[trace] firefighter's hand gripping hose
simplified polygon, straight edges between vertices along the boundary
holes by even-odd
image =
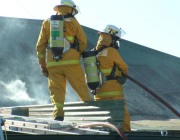
[[[94,123],[90,123],[78,126],[80,128],[88,128],[98,126],[108,127],[112,129],[118,133],[122,139],[123,140],[127,140],[127,138],[124,133],[125,132],[120,131],[116,126],[110,123],[106,122],[107,123],[100,122],[96,122]]]

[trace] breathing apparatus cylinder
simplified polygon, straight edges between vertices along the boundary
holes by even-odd
[[[50,19],[50,48],[53,54],[53,59],[56,59],[54,60],[59,61],[59,59],[62,59],[62,57],[64,46],[64,17],[60,15],[52,15]]]
[[[88,85],[88,86],[91,90],[95,90],[98,86],[99,88],[100,83],[98,73],[98,69],[97,65],[98,67],[97,58],[96,59],[97,52],[95,51],[86,51],[88,52],[83,52],[82,54],[84,65],[86,78],[86,82]]]

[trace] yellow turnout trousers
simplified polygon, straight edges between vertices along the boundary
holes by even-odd
[[[122,130],[128,132],[126,131],[131,131],[130,120],[130,116],[128,110],[126,106],[126,102],[124,98],[123,89],[122,85],[119,84],[117,80],[107,80],[97,91],[96,95],[94,97],[95,101],[104,100],[122,100],[123,98],[124,102],[124,110],[125,114],[124,115],[124,119],[122,127],[123,128],[119,128]]]
[[[53,114],[54,118],[58,116],[64,116],[64,112],[63,110],[65,98],[66,90],[66,80],[68,80],[73,89],[76,91],[79,96],[80,100],[86,101],[90,101],[91,99],[86,83],[84,77],[84,73],[80,64],[76,64],[72,65],[67,65],[54,67],[48,68],[49,75],[48,79],[48,83],[49,87],[51,100],[54,106],[54,109]]]

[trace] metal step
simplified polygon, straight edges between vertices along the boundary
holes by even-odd
[[[21,133],[32,134],[47,134],[66,135],[109,135],[109,132],[105,131],[96,130],[90,129],[79,128],[77,125],[70,122],[58,121],[53,120],[49,119],[37,119],[28,117],[14,116],[8,116],[4,115],[6,122],[5,121],[6,130],[9,131]]]
[[[94,122],[108,122],[113,124],[120,128],[121,128],[124,116],[124,101],[122,100],[105,100],[103,101],[93,101],[85,102],[81,101],[77,102],[66,102],[64,106],[65,118],[64,122],[65,121],[71,122],[79,124]],[[49,104],[47,105],[42,105],[22,106],[11,107],[4,108],[0,108],[0,112],[4,114],[15,115],[26,116],[36,118],[48,118],[52,119],[53,105]]]

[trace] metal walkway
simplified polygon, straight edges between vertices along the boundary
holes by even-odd
[[[57,121],[53,120],[52,115],[53,107],[51,104],[49,105],[21,106],[0,108],[1,115],[0,116],[5,118],[6,122],[5,123],[7,127],[7,131],[31,134],[46,134],[77,135],[86,135],[84,134],[93,135],[108,135],[112,132],[115,131],[120,134],[118,128],[121,128],[123,120],[124,114],[123,100],[111,100],[107,101],[103,101],[73,102],[65,103],[64,109],[65,115],[65,121]]]
[[[97,140],[101,139],[106,140],[175,140],[180,139],[180,132],[178,131],[162,130],[150,131],[137,131],[133,130],[132,132],[122,132],[117,128],[122,125],[123,115],[123,101],[113,100],[112,101],[84,102],[70,102],[66,103],[64,107],[65,113],[65,121],[57,121],[53,120],[52,115],[53,106],[51,104],[47,105],[18,106],[12,107],[8,107],[0,108],[0,117],[2,117],[6,120],[5,125],[6,130],[3,127],[3,131],[7,133],[8,140],[27,139],[25,140],[33,139],[54,140],[58,139],[65,140],[80,140],[85,139],[89,140],[92,139]]]

